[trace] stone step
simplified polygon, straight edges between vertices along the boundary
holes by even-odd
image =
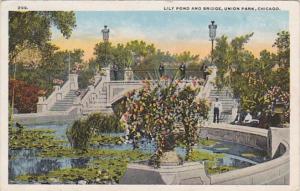
[[[55,103],[73,103],[74,100],[59,100]]]
[[[58,101],[55,103],[54,104],[50,109],[50,111],[66,111],[70,108],[71,108],[76,97],[77,97],[76,92],[75,90],[70,90],[63,98],[63,99]]]
[[[67,95],[63,98],[66,99],[73,99],[77,97],[76,95],[71,95],[73,96]]]
[[[74,105],[72,104],[66,104],[60,103],[56,103],[52,106],[59,107],[68,107]]]

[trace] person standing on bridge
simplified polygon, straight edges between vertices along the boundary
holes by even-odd
[[[219,123],[219,120],[220,114],[222,110],[222,105],[218,98],[216,98],[216,100],[213,105],[214,109],[214,112],[213,123],[217,123],[215,122]]]
[[[159,67],[159,71],[160,77],[163,77],[165,71],[164,67],[165,66],[161,63]]]
[[[118,70],[118,66],[115,64],[114,64],[112,69],[114,77],[114,80],[117,80]]]
[[[185,64],[183,63],[182,63],[179,68],[180,76],[181,80],[183,80],[185,78],[186,68]]]

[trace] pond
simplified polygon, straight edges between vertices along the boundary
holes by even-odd
[[[9,154],[9,183],[43,183],[39,181],[26,181],[18,179],[17,176],[28,175],[32,175],[37,176],[46,174],[50,172],[65,169],[83,169],[90,168],[92,163],[104,159],[96,155],[59,156],[61,157],[53,156],[40,156],[42,149],[38,148],[16,148],[14,149],[10,149]],[[266,153],[260,150],[242,145],[222,141],[210,140],[212,144],[199,144],[195,146],[194,150],[204,153],[213,154],[220,154],[213,166],[219,167],[226,166],[231,167],[231,169],[243,168],[266,161]],[[25,126],[31,129],[39,130],[41,129],[54,130],[53,134],[56,139],[65,140],[64,146],[70,147],[71,146],[67,143],[66,130],[70,124],[66,123],[57,123],[55,124],[47,124],[31,125]],[[125,144],[104,145],[100,144],[93,145],[93,149],[120,151],[125,151],[132,150],[132,145],[129,143]],[[150,153],[154,151],[154,143],[144,142],[139,150],[144,153]],[[178,146],[175,150],[180,156],[184,157],[185,153],[185,148]],[[106,136],[122,136],[122,133],[112,133],[110,134],[102,134]],[[205,165],[209,166],[209,161],[206,161]],[[62,183],[77,183],[76,182],[69,182],[59,182]],[[210,168],[209,174],[213,172]],[[118,162],[122,162],[121,158]]]

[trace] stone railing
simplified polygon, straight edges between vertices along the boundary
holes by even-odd
[[[86,107],[88,107],[88,105],[90,101],[91,95],[94,90],[94,86],[88,86],[88,88],[81,100],[81,104],[83,108]]]
[[[202,90],[199,94],[198,96],[201,98],[208,98],[210,95],[210,91],[213,89],[214,85],[215,84],[213,84],[216,77],[217,68],[215,67],[211,67],[212,72],[211,74],[207,76],[206,82]]]
[[[139,89],[143,87],[143,82],[139,80],[133,80],[129,81],[113,81],[105,84],[107,88],[107,106],[110,107],[111,107],[112,104],[117,101],[122,97],[128,92],[135,89]]]
[[[89,107],[91,105],[89,104],[94,104],[96,98],[100,98],[100,97],[104,82],[108,80],[106,73],[105,75],[99,76],[101,75],[97,75],[93,78],[95,78],[95,82],[94,85],[92,85],[88,86],[88,89],[84,96],[81,99],[80,103],[83,110]]]
[[[76,74],[69,74],[69,79],[61,86],[63,87],[58,86],[54,86],[54,90],[48,98],[43,97],[39,97],[38,99],[37,108],[37,113],[40,113],[49,111],[52,106],[59,100],[62,100],[65,96],[70,90],[77,90],[78,88],[78,75]]]
[[[285,185],[289,184],[289,152],[290,148],[289,141],[289,128],[282,129],[272,128],[269,130],[243,126],[229,125],[221,124],[223,125],[213,125],[203,128],[201,136],[206,136],[215,139],[223,140],[245,145],[268,151],[271,160],[256,165],[241,169],[231,171],[224,173],[209,176],[210,180],[210,184],[245,185],[249,185],[276,184]]]

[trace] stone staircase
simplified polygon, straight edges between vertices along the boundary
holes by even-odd
[[[217,89],[212,89],[210,92],[209,98],[208,98],[211,103],[215,102],[216,98],[218,98],[222,105],[222,111],[220,114],[220,118],[219,122],[222,123],[228,123],[232,122],[232,109],[236,106],[236,102],[232,95],[232,93],[230,90],[226,89],[219,90]],[[212,107],[209,113],[208,119],[211,123],[213,120],[213,107]]]
[[[51,106],[50,111],[66,111],[72,107],[74,101],[77,96],[76,95],[76,90],[71,90],[62,98],[64,99],[56,101],[52,107]]]
[[[111,108],[107,107],[107,87],[102,85],[95,93],[95,94],[91,96],[91,97],[88,101],[88,107],[85,107],[83,110],[83,114],[87,114],[93,112],[99,112],[110,113],[112,112]]]

